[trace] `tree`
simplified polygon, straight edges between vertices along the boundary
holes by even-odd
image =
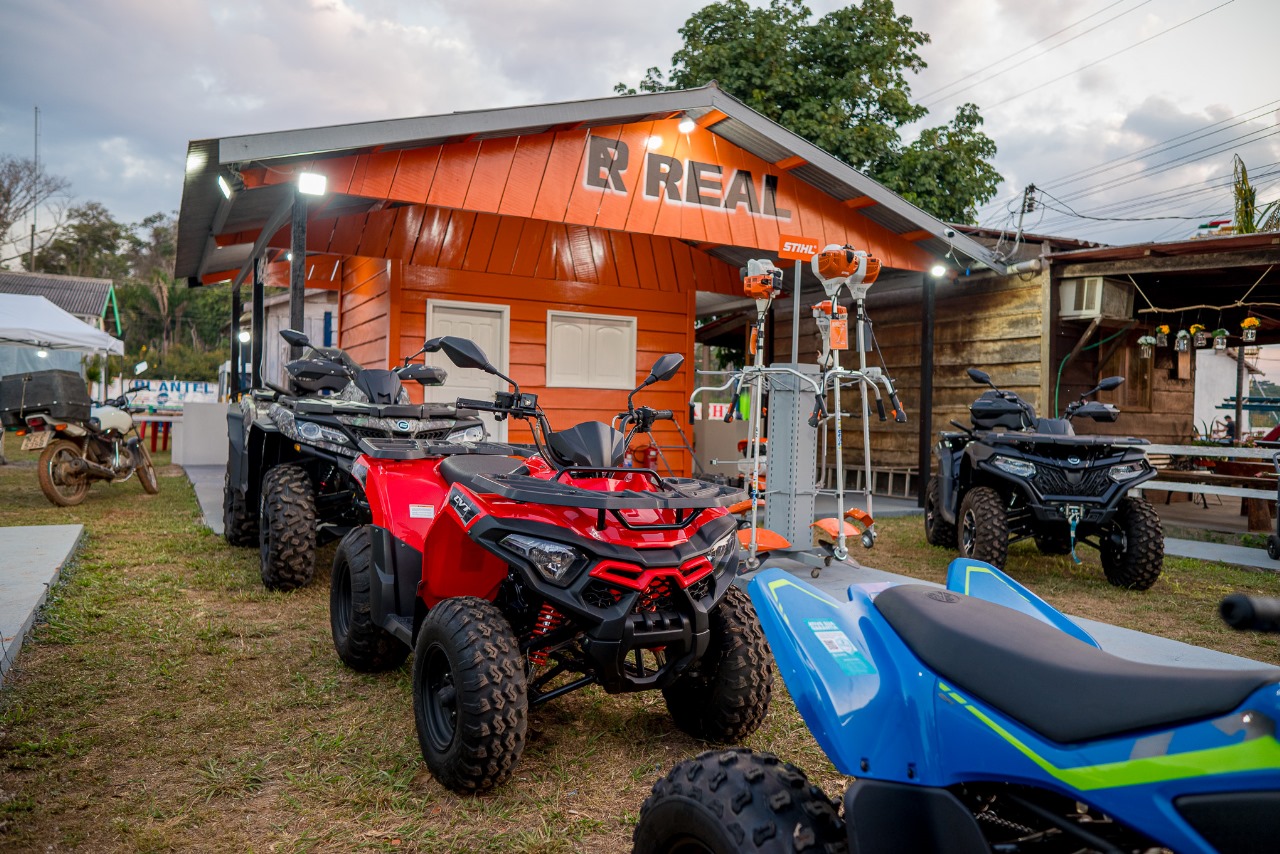
[[[101,203],[93,201],[71,207],[67,212],[67,220],[60,233],[36,253],[35,271],[56,274],[121,279],[129,274],[129,251],[135,239],[132,228],[115,220]]]
[[[33,159],[0,154],[0,248],[24,246],[28,236],[17,232],[15,228],[25,217],[64,193],[69,188],[69,182],[64,178],[39,171]],[[0,257],[0,262],[17,258],[20,254],[15,254],[11,257]],[[55,221],[57,216],[55,211],[52,216]]]
[[[980,130],[982,120],[975,105],[963,104],[950,124],[926,130],[910,146],[902,146],[901,128],[924,117],[928,110],[912,102],[906,74],[926,67],[916,49],[929,42],[929,35],[913,30],[911,17],[896,15],[892,0],[868,0],[836,10],[814,21],[812,12],[799,0],[771,0],[769,7],[753,9],[743,0],[722,0],[696,11],[679,30],[684,45],[673,55],[670,71],[650,68],[638,86],[642,92],[696,87],[711,81],[752,108],[889,187],[940,218],[963,222],[975,222],[977,206],[992,198],[1001,178],[987,161],[996,153],[995,143]],[[636,90],[619,83],[614,91],[633,95]]]
[[[1280,231],[1280,199],[1260,207],[1257,202],[1257,190],[1250,182],[1245,164],[1239,155],[1235,155],[1233,163],[1234,177],[1233,185],[1234,205],[1234,234],[1248,234],[1260,232]]]

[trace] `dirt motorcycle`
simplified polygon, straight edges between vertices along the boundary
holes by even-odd
[[[1130,490],[1157,475],[1142,449],[1146,439],[1104,435],[1075,435],[1073,419],[1115,422],[1120,412],[1113,405],[1086,398],[1122,385],[1123,377],[1108,377],[1067,406],[1064,418],[1037,417],[1031,405],[1014,392],[997,388],[986,373],[972,368],[967,372],[974,382],[989,386],[970,407],[971,427],[951,421],[961,432],[943,432],[935,448],[939,473],[926,484],[924,530],[930,544],[958,549],[961,555],[1003,568],[1010,544],[1032,537],[1043,554],[1074,554],[1081,542],[1099,551],[1106,578],[1113,585],[1141,591],[1153,586],[1162,571],[1164,544],[1160,518],[1146,499],[1129,495]]]
[[[92,404],[83,380],[73,372],[56,370],[35,372],[5,379],[6,386],[16,389],[22,403],[14,409],[6,402],[6,420],[22,423],[15,433],[23,438],[22,450],[40,450],[37,469],[40,488],[50,502],[58,506],[75,506],[83,501],[93,481],[101,480],[116,483],[127,481],[136,473],[143,490],[149,494],[158,494],[158,481],[149,453],[138,437],[130,410],[129,395],[146,387],[136,386],[100,405]],[[147,363],[135,365],[135,375],[146,371]],[[6,389],[6,401],[13,396]]]
[[[494,787],[509,778],[524,748],[528,709],[594,683],[609,693],[661,690],[675,725],[697,737],[725,743],[741,739],[760,726],[769,704],[773,667],[750,601],[733,583],[738,551],[735,520],[724,508],[743,497],[738,489],[622,465],[630,439],[673,413],[633,405],[634,395],[649,384],[672,378],[684,362],[679,354],[664,355],[629,399],[618,430],[596,421],[553,432],[535,394],[524,393],[469,340],[446,337],[427,342],[428,351],[442,350],[457,367],[482,369],[511,385],[490,401],[458,400],[459,406],[529,423],[537,453],[491,442],[460,445],[409,439],[363,439],[354,471],[368,496],[373,523],[351,531],[338,546],[330,582],[333,643],[344,664],[361,671],[397,668],[414,650],[413,703],[421,752],[434,777],[454,791],[473,792]]]
[[[946,588],[916,583],[854,583],[842,603],[777,568],[753,578],[749,589],[787,688],[815,739],[840,774],[853,778],[838,805],[792,764],[742,748],[703,754],[677,764],[644,802],[634,834],[636,854],[680,850],[721,854],[764,851],[941,852],[948,854],[1087,854],[1258,854],[1275,851],[1280,832],[1280,769],[1280,668],[1198,669],[1141,663],[1109,654],[1079,625],[991,565],[958,557],[949,567]],[[1222,602],[1222,616],[1235,628],[1280,631],[1280,601],[1236,596]]]

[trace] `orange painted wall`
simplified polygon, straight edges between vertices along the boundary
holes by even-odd
[[[388,262],[382,258],[349,258],[342,264],[337,345],[347,351],[359,364],[369,367],[381,367],[387,364],[389,355],[388,342],[389,316],[391,312],[391,277]]]

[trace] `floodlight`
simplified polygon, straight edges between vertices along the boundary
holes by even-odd
[[[930,273],[933,277],[938,278],[942,277],[947,273],[947,268],[943,263],[939,263],[932,266]]]
[[[238,334],[238,340],[242,343],[249,343],[251,339],[251,334],[249,330],[241,329]]]
[[[327,179],[325,175],[319,173],[303,172],[298,174],[297,187],[298,191],[303,194],[320,196],[326,193]]]
[[[229,200],[233,194],[230,186],[223,176],[219,175],[217,178],[217,184],[224,197]]]

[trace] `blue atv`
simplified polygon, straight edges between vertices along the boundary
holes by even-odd
[[[1280,850],[1280,668],[1217,671],[1142,664],[1108,654],[1079,626],[990,564],[960,558],[949,567],[946,589],[924,584],[855,584],[843,604],[779,569],[766,570],[749,583],[750,594],[787,686],[815,738],[840,773],[855,779],[844,794],[842,810],[796,768],[774,756],[742,749],[709,752],[677,764],[645,801],[634,836],[635,851],[746,852],[764,851],[941,852],[952,854],[1055,852],[1274,852]],[[1280,632],[1280,601],[1227,597],[1222,615],[1235,626]]]

